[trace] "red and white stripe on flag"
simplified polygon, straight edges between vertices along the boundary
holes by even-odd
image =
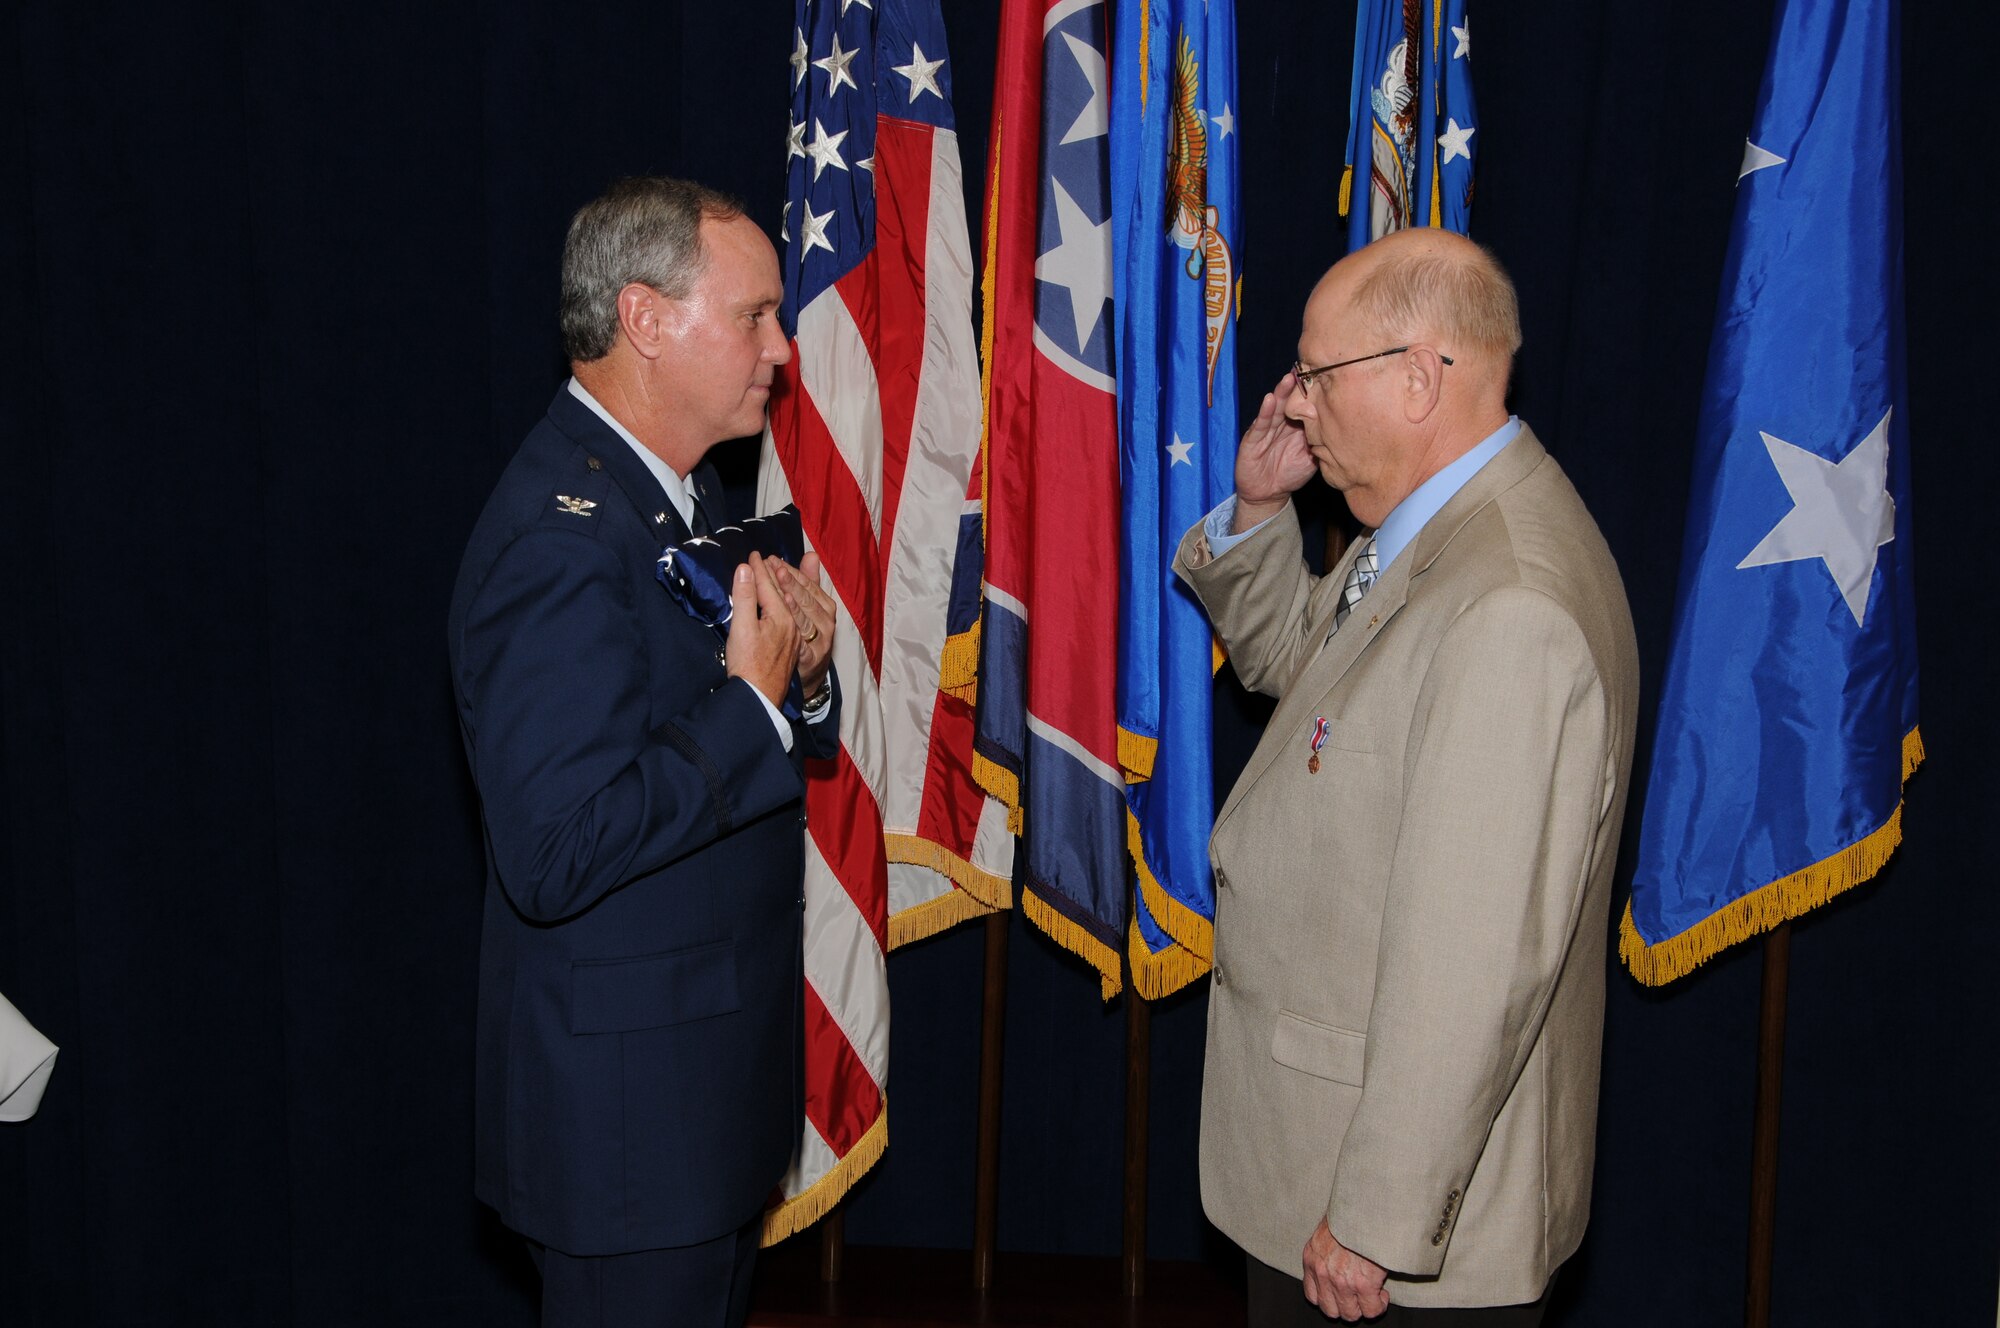
[[[971,318],[971,263],[956,133],[936,114],[899,116],[906,96],[944,101],[942,30],[934,4],[919,6],[937,28],[903,39],[911,64],[878,71],[884,97],[865,162],[848,142],[847,163],[872,177],[873,237],[836,279],[816,287],[808,223],[821,248],[854,244],[863,221],[801,187],[808,167],[795,161],[787,225],[788,291],[798,294],[792,358],[775,387],[759,482],[759,511],[795,502],[838,601],[834,661],[843,693],[840,757],[809,766],[804,964],[806,1119],[803,1142],[764,1226],[767,1245],[817,1220],[885,1148],[889,1026],[886,950],[1011,903],[1013,842],[1004,809],[972,779],[972,706],[939,685],[954,574],[982,430],[979,378]],[[821,4],[805,4],[797,39],[808,55],[857,45]],[[812,98],[804,112],[822,141],[835,132],[817,94],[827,84],[838,107],[839,80],[819,67],[810,74]],[[871,46],[894,55],[899,38],[892,32]]]

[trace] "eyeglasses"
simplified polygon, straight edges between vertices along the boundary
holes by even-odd
[[[1326,365],[1309,368],[1300,361],[1294,361],[1293,373],[1301,389],[1309,389],[1313,381],[1320,376],[1349,365],[1404,353],[1414,349],[1414,345],[1405,345]],[[1454,364],[1452,357],[1440,354],[1439,359],[1446,366]]]

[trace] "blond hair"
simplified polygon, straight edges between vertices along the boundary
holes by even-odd
[[[1467,241],[1464,246],[1424,247],[1382,256],[1357,286],[1353,300],[1356,311],[1374,320],[1388,340],[1410,342],[1436,337],[1446,355],[1483,351],[1509,360],[1522,344],[1517,296],[1510,278],[1490,250]]]

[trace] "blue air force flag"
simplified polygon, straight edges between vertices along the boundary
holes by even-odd
[[[1139,885],[1127,947],[1137,989],[1149,999],[1164,995],[1207,971],[1212,957],[1213,885],[1205,846],[1214,814],[1210,730],[1213,640],[1206,614],[1169,568],[1180,535],[1232,491],[1237,428],[1234,330],[1240,294],[1234,24],[1231,0],[1121,0],[1115,30],[1111,164],[1121,477],[1123,497],[1117,702],[1119,757],[1128,777],[1129,834]]]
[[[1679,593],[1630,906],[1622,924],[1621,954],[1641,981],[1657,984],[1686,973],[1725,946],[1776,925],[1873,876],[1899,841],[1903,784],[1923,757],[1918,732],[1908,442],[1904,387],[1897,20],[1895,0],[1780,0],[1776,35],[1741,169],[1732,238],[1706,379]]]

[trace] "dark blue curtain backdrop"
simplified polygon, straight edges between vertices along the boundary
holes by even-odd
[[[498,470],[560,380],[554,273],[566,217],[618,173],[670,171],[735,189],[774,227],[780,199],[790,0],[554,6],[63,5],[29,0],[0,23],[0,428],[7,478],[0,561],[0,988],[65,1048],[40,1117],[0,1131],[0,1320],[9,1325],[527,1325],[532,1274],[470,1192],[470,1070],[481,840],[449,702],[442,620],[462,542]],[[2000,988],[1990,844],[1996,780],[1989,537],[2000,481],[1990,429],[1991,254],[1967,184],[1982,172],[1991,9],[1911,2],[1905,21],[1910,386],[1928,764],[1912,786],[1905,849],[1884,875],[1796,929],[1775,1298],[1778,1324],[1992,1324],[2000,1265]],[[1517,275],[1527,320],[1516,401],[1576,480],[1619,555],[1652,683],[1668,634],[1697,404],[1742,142],[1769,38],[1769,1],[1628,5],[1559,0],[1482,13],[1476,35],[1481,150],[1475,228]],[[1753,945],[1660,994],[1612,973],[1594,1222],[1552,1316],[1561,1325],[1727,1325],[1741,1314],[1759,960]],[[1008,1005],[1002,1246],[1104,1256],[1118,1249],[1124,1010],[1099,1004],[1094,976],[1017,921]],[[1247,0],[1239,6],[1245,230],[1241,378],[1252,402],[1290,359],[1305,290],[1342,247],[1335,212],[1353,4]],[[952,1247],[970,1244],[981,944],[972,927],[896,954],[893,1147],[850,1205],[851,1241]],[[1206,995],[1198,986],[1154,1016],[1152,1253],[1232,1258],[1202,1218],[1191,1168]],[[983,175],[996,5],[947,5],[969,204]],[[1225,779],[1243,761],[1265,712],[1224,680],[1217,737]],[[725,461],[741,500],[755,465],[747,444]]]

